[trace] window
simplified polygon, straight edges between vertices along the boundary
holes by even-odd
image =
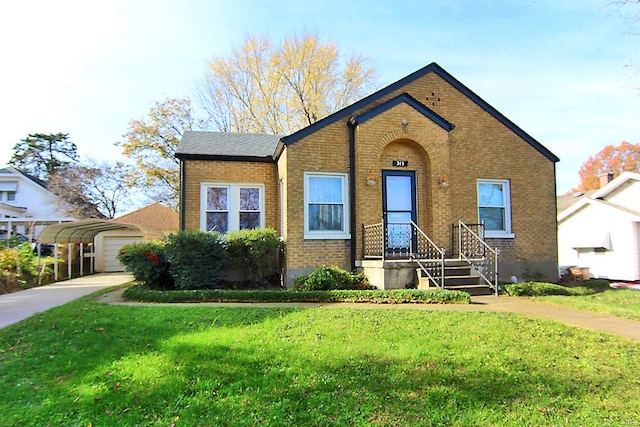
[[[205,183],[201,185],[201,229],[207,231],[213,230],[223,233],[234,230],[264,227],[264,186],[260,184],[226,184]]]
[[[350,239],[348,220],[347,174],[331,173],[305,173],[304,177],[305,217],[305,239]]]
[[[480,179],[477,187],[478,195],[478,218],[480,223],[484,222],[485,226],[485,236],[490,237],[497,238],[501,237],[510,238],[514,237],[511,231],[511,218],[510,205],[509,180],[496,180]]]

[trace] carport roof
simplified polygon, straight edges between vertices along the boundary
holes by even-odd
[[[38,240],[39,243],[92,243],[94,238],[98,233],[111,230],[127,230],[140,231],[144,239],[162,239],[165,235],[162,231],[133,224],[121,223],[108,220],[89,219],[84,220],[55,224],[47,226],[39,235]]]

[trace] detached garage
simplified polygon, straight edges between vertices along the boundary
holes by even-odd
[[[69,244],[68,253],[72,254],[76,253],[80,258],[91,258],[91,267],[87,273],[98,272],[115,272],[124,271],[123,267],[116,258],[119,250],[125,245],[146,240],[162,239],[168,234],[178,229],[178,214],[172,210],[159,204],[154,204],[112,220],[101,220],[93,219],[61,223],[48,226],[41,233],[38,239],[39,243]],[[72,245],[78,245],[78,250],[72,249]],[[81,267],[80,275],[84,274]]]
[[[99,272],[119,272],[125,270],[116,257],[120,249],[127,244],[136,243],[145,240],[143,236],[139,231],[129,230],[116,230],[99,233],[95,238],[96,258],[95,270]]]

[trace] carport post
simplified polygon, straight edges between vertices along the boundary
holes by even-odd
[[[57,238],[55,239],[54,248],[54,281],[57,282],[58,280],[58,247]]]
[[[84,270],[84,247],[83,243],[81,243],[79,244],[80,248],[80,267],[79,265],[80,272],[80,276],[83,276]]]
[[[68,267],[68,279],[71,279],[72,277],[72,258],[71,260],[73,244],[69,242],[68,247],[68,263],[67,261]]]
[[[91,244],[90,242],[91,248],[90,267],[91,274],[95,273],[95,264],[94,266],[95,258],[95,249],[93,241]]]

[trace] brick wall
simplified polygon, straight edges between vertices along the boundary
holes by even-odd
[[[396,169],[416,171],[418,223],[440,246],[449,247],[451,239],[451,225],[459,220],[469,223],[477,223],[477,179],[505,179],[510,181],[512,229],[516,239],[492,239],[490,243],[501,249],[501,277],[504,281],[511,275],[521,276],[524,267],[537,269],[550,280],[557,275],[557,252],[555,194],[555,164],[435,73],[430,73],[385,96],[355,114],[360,114],[402,93],[406,92],[456,126],[451,132],[445,130],[407,104],[399,104],[361,124],[355,129],[356,151],[356,213],[355,236],[357,257],[361,256],[361,225],[381,222],[382,216],[382,170],[393,168],[391,160],[409,160],[409,167]],[[288,146],[277,163],[261,163],[188,160],[186,164],[185,211],[186,228],[195,229],[200,225],[200,182],[230,182],[265,183],[266,225],[280,230],[281,217],[279,207],[282,196],[284,228],[281,232],[286,239],[286,280],[288,284],[299,274],[306,273],[323,264],[350,268],[351,239],[329,240],[304,239],[304,172],[327,172],[350,173],[348,117],[343,117]],[[376,185],[368,186],[366,182],[370,173],[378,179]],[[450,186],[444,188],[437,184],[441,177],[447,177]],[[282,182],[282,195],[278,191]]]
[[[361,225],[380,222],[382,214],[382,191],[381,174],[383,169],[393,169],[391,159],[409,160],[409,167],[398,169],[415,171],[417,179],[418,224],[441,246],[448,247],[451,239],[451,224],[461,220],[470,223],[477,223],[477,179],[506,179],[510,181],[512,229],[516,239],[494,239],[495,245],[501,248],[501,278],[522,274],[523,265],[533,265],[549,279],[555,279],[557,270],[557,251],[555,197],[555,164],[435,73],[431,73],[367,106],[367,110],[404,92],[408,93],[457,127],[449,133],[406,104],[400,104],[358,126],[356,132],[356,213],[356,254],[361,255]],[[317,265],[315,260],[349,267],[349,241],[304,241],[303,236],[303,171],[349,172],[348,126],[344,118],[289,146],[287,163],[288,173],[287,242],[288,250],[287,267],[297,271],[308,270]],[[373,187],[366,186],[366,178],[372,172],[379,182]],[[447,188],[440,187],[437,180],[445,175],[450,183]],[[323,255],[318,259],[316,251]]]
[[[185,160],[185,176],[183,181],[185,202],[185,229],[200,229],[200,195],[202,182],[229,183],[259,183],[265,185],[265,225],[280,231],[280,215],[277,167],[275,163],[253,162],[239,162],[212,160]]]

